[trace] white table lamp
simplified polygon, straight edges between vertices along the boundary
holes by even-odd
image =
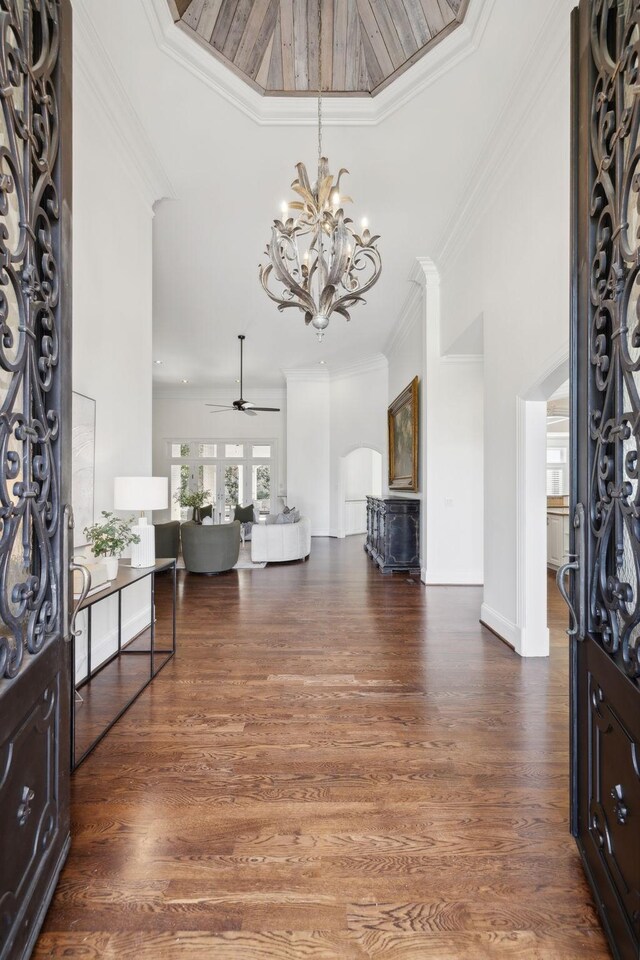
[[[140,538],[140,542],[131,546],[131,567],[142,568],[153,566],[155,562],[155,531],[153,525],[148,524],[144,511],[162,510],[168,508],[168,481],[166,477],[116,477],[114,483],[114,509],[124,511],[140,511],[137,525],[132,527],[133,532]]]

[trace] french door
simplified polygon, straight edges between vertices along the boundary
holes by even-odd
[[[70,494],[71,380],[71,188],[71,11],[68,0],[0,0],[0,703],[0,960],[18,960],[30,954],[69,846],[69,602]]]
[[[572,704],[572,827],[615,958],[637,960],[640,953],[640,438],[640,0],[582,0],[573,17],[573,147],[572,472],[572,617],[571,638]]]
[[[180,491],[206,490],[211,495],[207,503],[213,505],[213,519],[219,523],[233,521],[235,506],[253,504],[259,516],[267,514],[275,509],[275,443],[238,441],[210,442],[179,441],[169,443],[172,460],[170,482],[172,493],[172,519],[187,520],[192,512],[187,508],[183,508],[176,502]]]

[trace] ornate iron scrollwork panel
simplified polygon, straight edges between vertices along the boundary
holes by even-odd
[[[590,529],[594,545],[595,568],[590,600],[591,632],[636,682],[640,674],[640,405],[640,0],[595,0],[591,15],[591,50],[596,73],[591,110],[591,153],[593,184],[590,201],[592,233],[590,276],[590,435],[592,443],[590,513]]]
[[[3,119],[0,130],[0,651],[0,677],[15,677],[26,656],[36,655],[59,624],[60,593],[54,560],[54,542],[60,512],[56,450],[59,434],[59,416],[51,401],[52,375],[58,363],[59,273],[57,259],[60,206],[54,175],[59,148],[59,119],[54,77],[59,45],[59,0],[0,0],[0,101]]]

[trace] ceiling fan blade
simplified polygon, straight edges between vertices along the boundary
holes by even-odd
[[[253,407],[252,410],[258,412],[280,412],[280,408],[255,407]]]
[[[255,416],[257,415],[254,409],[243,409],[242,412],[247,415],[251,416]]]
[[[209,403],[205,403],[206,406],[223,409],[234,409],[232,406],[228,405],[215,404]]]

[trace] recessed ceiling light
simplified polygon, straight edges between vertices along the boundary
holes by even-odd
[[[326,361],[324,360],[320,360],[319,363],[321,365],[326,365]]]
[[[163,361],[159,359],[155,359],[157,360],[154,360],[154,364],[156,365],[160,365],[164,362]]]
[[[240,379],[235,379],[236,384],[237,383],[240,383]]]
[[[189,382],[189,380],[187,379],[182,379],[181,383],[182,382],[184,384],[188,384]]]

